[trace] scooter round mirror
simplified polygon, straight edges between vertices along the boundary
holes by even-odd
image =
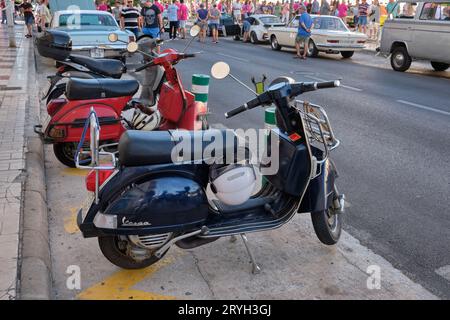
[[[137,51],[138,49],[138,44],[135,42],[130,42],[127,46],[127,50],[129,53],[133,53]]]
[[[223,79],[229,75],[230,71],[230,66],[225,62],[221,61],[216,63],[211,67],[211,75],[216,79]]]
[[[108,36],[108,40],[111,42],[117,42],[118,40],[118,35],[114,33],[110,33]]]
[[[191,27],[190,31],[190,35],[191,37],[195,37],[199,34],[201,29],[200,28],[198,25],[193,25],[195,26]]]

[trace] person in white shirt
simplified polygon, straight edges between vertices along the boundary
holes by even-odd
[[[236,22],[239,23],[241,22],[241,17],[242,3],[241,5],[240,0],[236,0],[232,5],[233,16]]]

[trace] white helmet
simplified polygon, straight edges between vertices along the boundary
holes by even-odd
[[[231,164],[230,165],[218,167],[219,166],[211,166],[210,171],[211,190],[213,191],[218,199],[225,204],[230,205],[238,205],[243,203],[248,200],[254,191],[256,180],[256,176],[253,168],[251,165]]]
[[[161,116],[158,110],[157,109],[150,115],[147,114],[136,108],[133,115],[131,122],[134,130],[139,130],[150,131],[154,130],[159,127]]]

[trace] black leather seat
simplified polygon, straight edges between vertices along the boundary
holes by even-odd
[[[117,78],[117,79],[121,77],[124,72],[126,72],[126,67],[123,62],[115,59],[96,59],[85,56],[79,55],[70,55],[69,58],[72,62],[79,64],[89,69],[95,73],[97,73],[107,77]]]
[[[90,79],[70,78],[66,86],[66,97],[70,100],[76,100],[99,99],[119,97],[132,96],[139,90],[139,83],[135,80],[102,79]]]
[[[207,161],[209,164],[216,156],[226,160],[227,163],[237,161],[236,156],[240,158],[248,158],[248,153],[237,153],[238,143],[237,137],[232,130],[224,130],[213,129],[204,131],[187,131],[183,130],[163,131],[146,131],[130,130],[121,135],[118,148],[120,164],[126,166],[140,166],[156,164],[172,163],[179,163],[187,161]],[[215,142],[221,153],[216,150],[217,154],[211,151],[212,147]],[[172,160],[172,154],[176,156]],[[205,149],[209,144],[209,149]],[[229,158],[234,157],[234,161]]]

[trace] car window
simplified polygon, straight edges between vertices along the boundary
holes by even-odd
[[[298,16],[294,18],[293,18],[289,24],[289,27],[298,28],[299,24],[299,18]]]
[[[261,17],[260,19],[263,24],[268,24],[281,23],[281,22],[280,18],[275,16],[271,17],[267,16],[269,17]]]
[[[420,17],[421,20],[441,20],[450,21],[450,2],[446,3],[435,3],[429,2],[424,4]]]
[[[346,31],[348,31],[348,30],[345,26],[342,20],[338,18],[328,17],[316,17],[314,18],[313,19],[313,29],[322,30]]]
[[[417,3],[400,3],[399,6],[398,16],[395,18],[404,19],[413,19],[415,16],[417,7]]]
[[[74,25],[79,23],[82,26],[117,26],[116,22],[112,16],[101,14],[102,15],[94,14],[81,14],[78,18],[74,15],[70,14],[64,14],[59,17],[59,26],[67,26],[68,22],[70,25]]]

